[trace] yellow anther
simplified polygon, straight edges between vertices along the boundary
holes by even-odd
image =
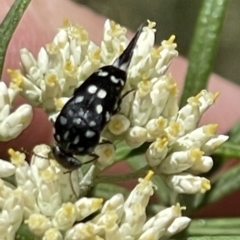
[[[177,122],[172,122],[169,127],[169,133],[173,136],[177,136],[180,131],[180,127],[181,125]]]
[[[71,24],[70,23],[69,19],[65,17],[63,20],[62,27],[62,28],[66,28],[70,27]]]
[[[75,210],[75,208],[73,204],[69,202],[64,204],[63,203],[62,207],[64,211],[64,214],[68,216],[72,216],[70,215],[74,214]]]
[[[108,148],[107,147],[104,151],[104,155],[107,157],[109,157],[113,155],[113,153],[112,149]]]
[[[154,174],[154,172],[150,170],[149,170],[147,174],[144,179],[146,181],[150,181],[151,179]]]
[[[24,161],[25,163],[25,157],[26,157],[24,153],[21,153],[12,149],[13,148],[9,148],[8,151],[9,156],[10,154],[11,162],[15,165],[21,165]]]
[[[192,159],[197,160],[195,161],[201,160],[202,156],[203,156],[204,152],[197,148],[193,149],[190,150],[190,155]]]
[[[120,130],[123,126],[122,121],[117,119],[114,121],[113,128],[116,130]]]
[[[47,76],[46,79],[46,83],[50,84],[54,84],[54,86],[57,82],[57,76],[53,74],[51,74]]]
[[[54,103],[56,107],[56,111],[57,109],[58,111],[62,109],[65,104],[63,100],[60,98],[59,99],[55,98],[54,99]]]
[[[58,178],[57,174],[51,170],[47,169],[47,170],[42,171],[40,175],[41,175],[41,177],[44,181],[49,183],[50,182],[57,180]]]
[[[218,124],[210,124],[206,126],[204,126],[204,133],[211,135],[215,135],[218,127]]]
[[[19,87],[22,85],[23,81],[23,77],[19,70],[15,70],[7,69],[8,74],[9,73],[13,83]]]
[[[200,105],[199,96],[198,95],[193,97],[188,98],[187,103],[188,101],[188,105],[189,104],[192,106],[196,106]]]
[[[48,44],[45,45],[45,46],[47,53],[49,53],[51,55],[55,55],[59,53],[59,48],[56,44],[52,43]]]
[[[163,129],[166,125],[167,124],[167,120],[165,118],[161,117],[159,117],[156,121],[156,123],[159,129]]]
[[[168,143],[168,139],[166,137],[162,137],[162,138],[156,140],[154,145],[155,147],[155,148],[159,149],[163,149],[163,147],[165,147]]]
[[[152,29],[156,26],[156,22],[153,22],[149,20],[147,20],[148,24],[148,28]]]
[[[161,57],[161,55],[160,54],[163,49],[163,47],[161,46],[157,48],[152,48],[151,51],[151,55],[152,57],[160,59]]]
[[[207,179],[203,179],[201,185],[201,193],[205,193],[207,191],[211,189],[211,184],[209,180]]]
[[[213,96],[214,100],[214,101],[219,97],[220,93],[221,92],[217,92],[215,93],[214,94],[214,98]]]
[[[102,198],[97,198],[99,199],[94,199],[92,203],[92,208],[95,209],[99,208],[103,202],[105,200]]]
[[[171,35],[169,39],[166,41],[170,44],[172,44],[174,41],[176,37],[174,36],[176,35]]]
[[[90,57],[94,60],[99,60],[100,59],[101,49],[99,48],[97,49],[92,53]]]
[[[72,62],[71,60],[67,60],[64,66],[65,71],[70,72],[74,71],[75,70],[75,66]]]

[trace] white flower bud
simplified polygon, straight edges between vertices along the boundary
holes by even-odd
[[[54,218],[52,220],[53,226],[60,230],[65,231],[71,228],[76,220],[77,216],[77,210],[75,205],[71,203],[66,203],[62,205],[62,206],[55,214]]]
[[[103,233],[103,230],[104,228],[97,225],[93,224],[89,222],[85,223],[81,223],[74,225],[71,229],[66,232],[65,236],[65,240],[80,239],[90,239],[95,236],[96,236],[100,233]],[[96,238],[96,240],[100,239],[102,238]],[[95,239],[94,237],[93,239]],[[104,240],[103,238],[102,240]]]
[[[51,219],[49,219],[43,215],[39,214],[32,214],[29,219],[24,222],[27,223],[30,231],[34,234],[38,236],[43,236],[48,229],[52,228],[52,224],[50,220]]]
[[[8,177],[14,174],[15,173],[15,169],[14,165],[7,161],[0,159],[0,178],[3,178]]]
[[[37,58],[38,64],[38,66],[42,73],[45,74],[46,74],[47,70],[48,70],[49,58],[47,53],[45,49],[42,47],[39,52],[38,55],[38,60]]]
[[[146,128],[148,132],[148,141],[153,140],[154,140],[161,137],[161,136],[164,132],[164,130],[167,126],[167,122],[168,123],[166,119],[162,117],[157,118],[159,119],[155,119],[155,118],[148,121],[147,125],[146,123]]]
[[[136,126],[134,127],[129,129],[126,134],[125,140],[127,144],[131,147],[135,148],[140,146],[146,141],[147,137],[147,130],[145,128]]]
[[[201,104],[199,100],[199,96],[198,95],[194,97],[190,97],[188,100],[188,104],[186,105],[178,111],[178,116],[176,121],[180,123],[184,126],[186,134],[194,129],[195,129],[200,119],[201,115],[199,109]]]
[[[115,152],[115,148],[113,144],[109,143],[104,143],[95,147],[95,153],[99,156],[97,160],[97,167],[102,170],[103,169],[113,164],[114,160]]]
[[[63,236],[61,232],[57,229],[55,228],[51,228],[47,230],[44,235],[42,239],[43,240],[63,240]]]
[[[132,190],[124,204],[124,209],[131,208],[131,206],[135,204],[135,203],[139,203],[144,208],[147,206],[150,196],[154,195],[153,194],[153,184],[150,180],[154,173],[151,171],[149,171],[149,172],[144,179],[140,178],[139,180],[139,184],[135,186],[136,187]]]
[[[178,233],[185,229],[189,224],[191,221],[191,219],[187,217],[183,216],[181,217],[177,217],[170,226],[169,226],[164,234],[164,238],[169,238],[169,237]]]
[[[129,119],[128,119],[123,115],[119,114],[115,114],[117,115],[112,116],[110,121],[108,125],[108,129],[111,130],[109,131],[115,135],[119,135],[123,133],[130,127],[130,123]]]
[[[215,136],[208,141],[203,145],[201,149],[205,152],[205,155],[210,155],[220,146],[225,142],[227,141],[229,137],[225,135],[217,135],[219,136]]]
[[[0,140],[3,141],[8,141],[17,137],[31,122],[33,115],[32,108],[31,106],[27,104],[23,104],[18,108],[11,114],[3,120],[1,124],[0,125]]]
[[[193,165],[186,171],[192,174],[196,175],[208,172],[213,166],[213,159],[211,157],[207,156],[203,156],[198,160],[193,163]]]
[[[21,48],[23,49],[20,49],[20,57],[21,65],[26,72],[29,73],[30,69],[35,66],[37,66],[37,62],[35,58],[34,57],[31,52],[27,51],[29,50],[25,48]]]
[[[146,158],[148,162],[148,164],[153,167],[159,165],[166,156],[168,152],[168,142],[167,138],[163,137],[164,138],[158,139],[150,145],[146,153]]]
[[[200,103],[201,103],[200,108],[199,108],[201,116],[211,105],[213,105],[213,104],[220,94],[217,92],[213,94],[214,93],[209,92],[206,90],[202,90],[198,95]]]
[[[80,199],[74,204],[77,210],[77,212],[76,221],[80,221],[93,213],[99,210],[102,206],[103,199],[99,198],[87,198],[85,197]]]
[[[191,194],[204,193],[209,190],[210,190],[211,187],[210,182],[208,179],[202,177],[196,176],[190,175],[192,174],[183,173],[182,174],[176,175],[171,175],[167,177],[166,178],[166,182],[170,188],[171,188],[178,193],[185,194]]]
[[[162,162],[158,168],[158,171],[164,174],[173,174],[182,172],[188,169],[193,166],[195,162],[200,162],[203,154],[200,150],[196,148],[197,149],[192,149],[184,151],[174,152],[166,157]]]
[[[175,36],[173,35],[167,40],[162,41],[161,45],[162,47],[162,51],[160,52],[160,56],[158,62],[155,67],[156,70],[158,75],[161,75],[165,73],[169,66],[171,62],[171,61],[174,57],[178,56],[178,52],[175,50],[177,46],[177,44],[173,42],[175,40]]]
[[[216,133],[216,132],[218,125],[216,124],[210,124],[198,128],[180,138],[174,143],[172,147],[172,151],[176,151],[189,149],[192,148],[200,148],[213,137]]]

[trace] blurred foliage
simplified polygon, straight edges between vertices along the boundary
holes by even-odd
[[[173,34],[177,35],[178,50],[182,56],[187,56],[189,48],[200,7],[203,1],[201,0],[196,1],[188,0],[183,1],[175,0],[153,0],[149,1],[139,0],[121,0],[121,2],[116,0],[75,0],[75,1],[88,6],[98,12],[134,30],[138,27],[139,24],[147,19],[157,22],[158,28],[156,43],[157,43]],[[216,56],[214,71],[230,80],[240,84],[240,69],[239,67],[240,61],[239,57],[240,53],[240,44],[237,43],[240,36],[240,29],[236,23],[240,21],[240,16],[239,12],[240,6],[240,1],[233,0],[229,0],[226,16],[220,41],[220,45]]]

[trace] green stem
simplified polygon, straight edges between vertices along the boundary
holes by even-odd
[[[139,178],[142,177],[144,177],[149,169],[150,169],[149,166],[146,166],[136,171],[124,174],[106,175],[100,175],[96,177],[95,182],[98,183],[114,183],[126,181]]]
[[[225,218],[220,219],[198,219],[192,220],[191,224],[187,230],[187,235],[190,236],[204,236],[208,235],[215,236],[221,236],[225,235],[230,236],[240,236],[240,219],[238,218]]]
[[[0,25],[0,75],[1,77],[4,63],[5,56],[7,49],[8,45],[17,26],[29,3],[32,1],[30,0],[15,0],[10,10],[7,14],[3,21]]]
[[[189,65],[184,87],[184,91],[182,95],[181,102],[181,106],[185,105],[188,98],[196,94],[206,87],[209,76],[212,71],[214,59],[215,57],[221,31],[226,10],[228,0],[204,0],[201,9],[196,26],[196,29],[191,46],[189,56]]]
[[[240,145],[237,143],[233,143],[230,141],[225,143],[223,144],[225,145],[223,145],[219,148],[215,150],[214,154],[218,154],[222,156],[227,158],[231,158],[235,157],[236,158],[240,158]]]

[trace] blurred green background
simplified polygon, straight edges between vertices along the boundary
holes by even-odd
[[[133,30],[136,30],[139,25],[147,19],[149,19],[156,22],[158,31],[157,33],[156,44],[167,38],[173,34],[177,37],[178,50],[180,54],[187,57],[189,48],[193,34],[199,10],[203,0],[121,0],[74,0],[77,2],[87,6],[99,13]],[[214,71],[219,74],[240,85],[240,0],[229,0],[228,8],[218,51],[215,62]]]

